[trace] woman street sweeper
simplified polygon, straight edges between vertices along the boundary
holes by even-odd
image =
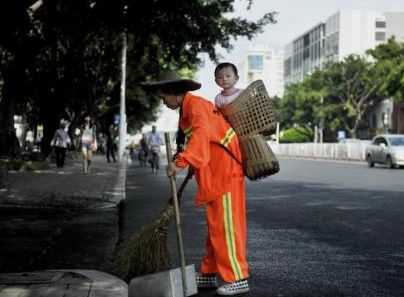
[[[205,206],[208,233],[206,243],[206,252],[202,259],[200,270],[196,275],[197,287],[218,287],[216,293],[220,295],[234,295],[249,291],[248,282],[249,273],[246,257],[246,220],[244,175],[241,160],[241,153],[237,136],[233,129],[214,105],[206,99],[195,95],[189,92],[200,88],[201,84],[189,79],[181,78],[177,73],[170,71],[164,71],[158,80],[143,83],[142,86],[145,90],[153,93],[159,97],[167,107],[174,110],[180,108],[180,117],[179,126],[187,138],[186,146],[183,151],[178,154],[175,160],[167,165],[167,176],[174,176],[187,167],[194,171],[198,187],[195,204]],[[218,277],[223,283],[219,286]]]

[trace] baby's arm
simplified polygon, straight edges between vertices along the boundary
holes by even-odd
[[[220,93],[217,96],[216,94],[215,101],[215,106],[220,109],[221,108],[222,108],[224,104],[223,99],[223,98]]]

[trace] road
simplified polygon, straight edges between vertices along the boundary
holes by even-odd
[[[248,257],[250,268],[250,296],[367,296],[404,296],[404,234],[401,228],[404,222],[404,169],[367,168],[365,164],[292,159],[280,159],[281,171],[273,177],[254,182],[247,181]],[[128,169],[127,188],[127,199],[124,210],[123,239],[127,238],[147,222],[153,222],[169,197],[169,183],[162,171],[154,178],[155,182],[150,184],[150,169],[133,166]],[[192,205],[196,187],[193,182],[184,192],[181,213],[187,263],[199,266],[200,258],[203,253],[206,230],[203,209]],[[175,232],[172,225],[169,245],[172,253],[173,266],[178,266]],[[214,291],[200,291],[199,296],[214,296]]]

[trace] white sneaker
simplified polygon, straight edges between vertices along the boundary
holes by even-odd
[[[218,295],[227,296],[239,294],[248,292],[249,290],[248,282],[245,278],[245,280],[242,280],[231,283],[226,283],[217,289],[216,292]]]
[[[196,279],[197,287],[200,288],[217,288],[219,284],[216,276],[214,275],[209,275],[203,274],[199,272],[196,272]]]

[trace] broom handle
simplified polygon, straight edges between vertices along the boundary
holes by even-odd
[[[173,176],[169,176],[171,187],[173,197],[175,216],[177,235],[177,241],[179,253],[181,268],[182,280],[182,284],[184,297],[188,296],[187,295],[186,278],[186,272],[184,251],[183,247],[182,232],[181,226],[180,219],[179,207],[175,180]],[[164,132],[166,148],[168,163],[172,163],[172,152],[170,139],[169,132]]]

